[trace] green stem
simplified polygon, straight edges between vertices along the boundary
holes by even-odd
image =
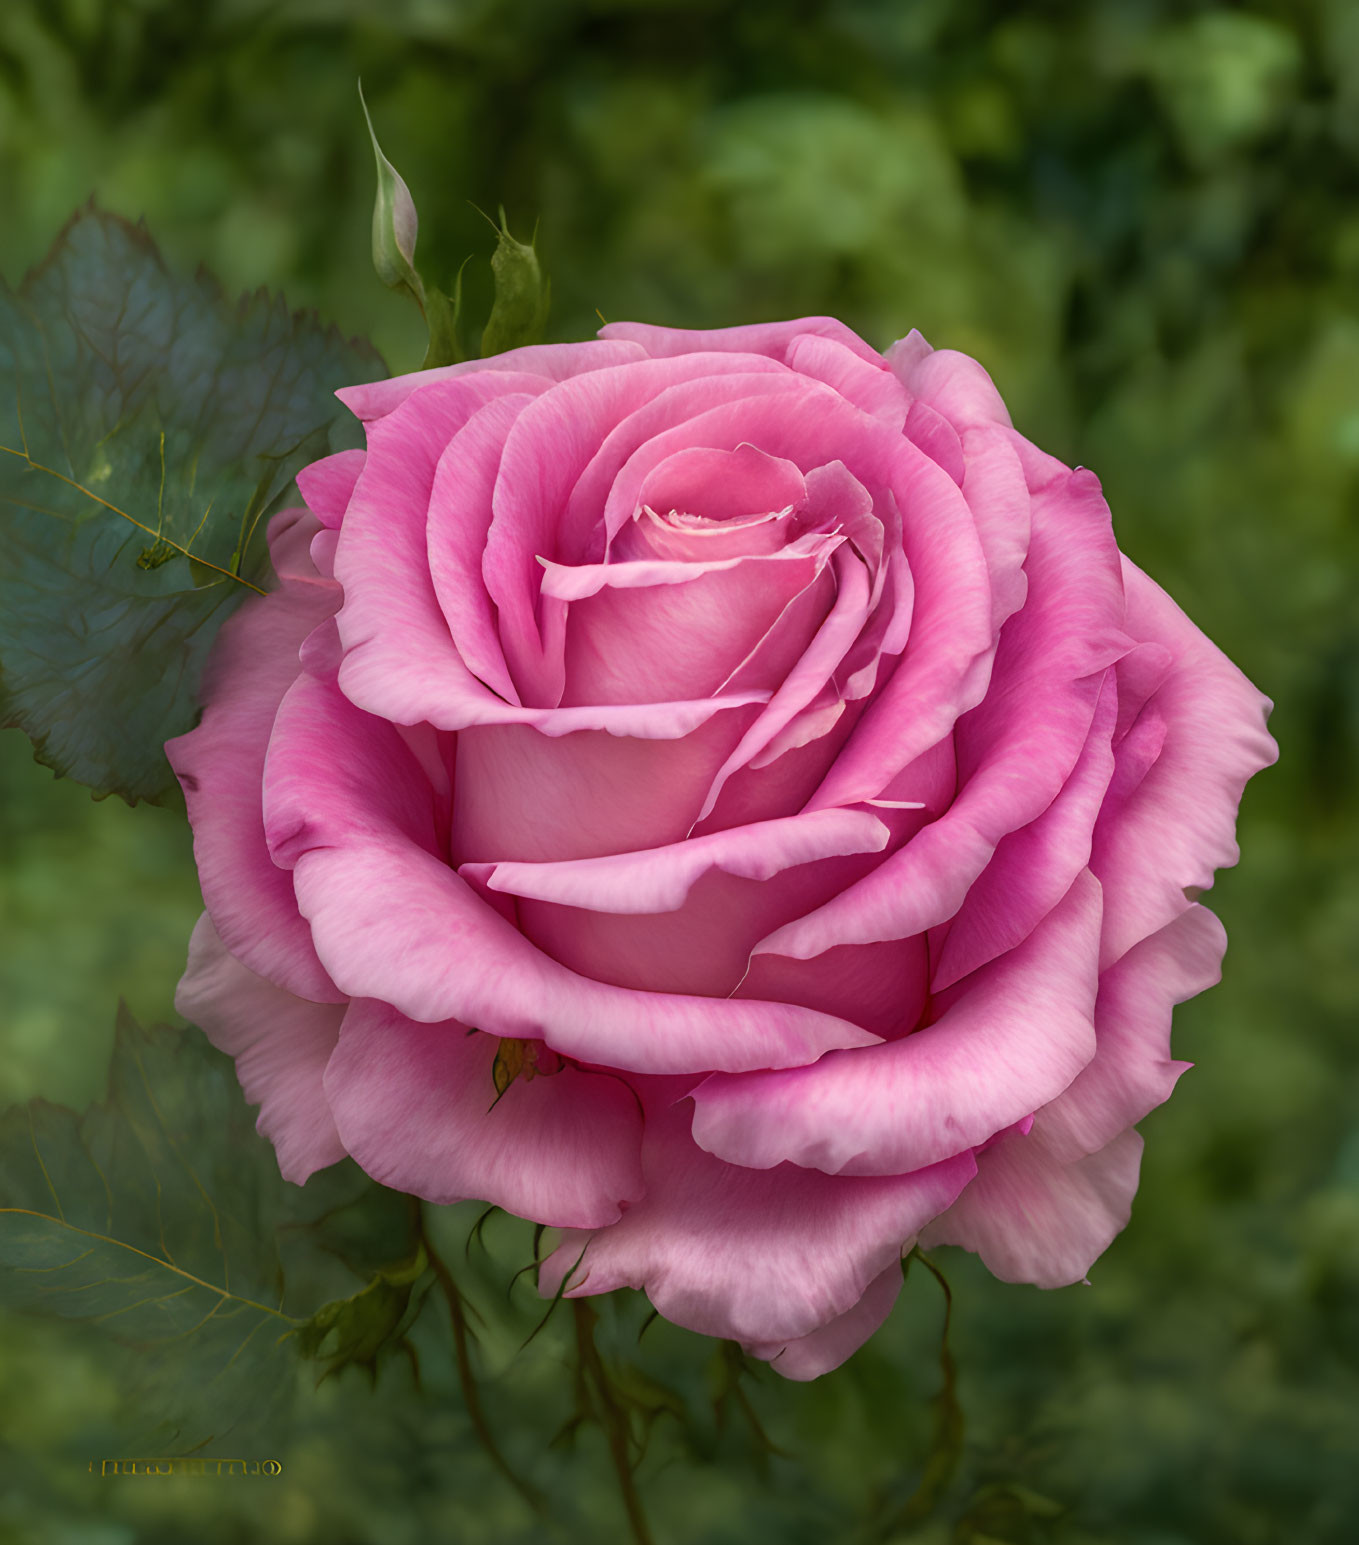
[[[593,1383],[600,1411],[602,1425],[617,1478],[634,1545],[653,1545],[653,1540],[636,1485],[629,1453],[629,1430],[626,1416],[615,1400],[594,1339],[595,1311],[585,1298],[570,1299],[574,1315],[580,1372]]]
[[[494,1466],[528,1504],[540,1515],[546,1511],[545,1499],[537,1489],[517,1474],[500,1451],[485,1417],[471,1361],[466,1311],[461,1294],[447,1265],[436,1250],[421,1218],[420,1236],[439,1286],[449,1305],[456,1365],[468,1418],[477,1437]]]

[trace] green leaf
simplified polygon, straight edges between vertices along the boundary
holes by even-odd
[[[423,1245],[419,1245],[411,1262],[378,1273],[365,1289],[349,1297],[324,1304],[297,1332],[298,1348],[302,1355],[325,1363],[322,1380],[349,1366],[364,1367],[375,1385],[380,1356],[391,1347],[405,1344],[402,1333],[416,1282],[428,1270],[429,1261]]]
[[[500,213],[497,248],[491,259],[495,290],[493,306],[482,339],[481,354],[485,357],[541,341],[548,313],[550,284],[542,273],[532,239],[527,245],[511,237],[503,208]]]
[[[123,1009],[119,1015],[107,1096],[81,1115],[39,1099],[0,1115],[0,1307],[79,1323],[117,1362],[128,1405],[128,1433],[171,1455],[252,1430],[279,1434],[297,1389],[298,1357],[317,1354],[306,1338],[328,1296],[341,1351],[352,1361],[365,1361],[368,1341],[380,1349],[397,1299],[410,1299],[410,1282],[389,1261],[418,1262],[418,1209],[409,1198],[374,1184],[348,1160],[322,1172],[301,1188],[283,1181],[271,1145],[259,1136],[229,1060],[195,1030],[143,1029]],[[350,1299],[356,1280],[375,1273],[375,1284]]]
[[[0,282],[0,723],[24,728],[42,762],[104,794],[159,801],[174,786],[162,744],[194,723],[198,675],[217,628],[237,602],[268,584],[263,521],[280,504],[299,466],[358,437],[332,395],[337,387],[383,374],[380,357],[263,292],[230,304],[205,272],[184,280],[169,273],[145,229],[90,206],[76,216],[17,294]]]
[[[39,1099],[9,1110],[0,1119],[0,1301],[4,1307],[82,1322],[125,1349],[143,1435],[178,1453],[233,1431],[247,1418],[269,1415],[291,1391],[296,1319],[282,1309],[280,1273],[272,1233],[283,1187],[271,1154],[255,1133],[228,1061],[202,1055],[197,1032],[143,1029],[121,1010],[107,1097],[81,1115]]]
[[[414,253],[418,231],[417,211],[408,186],[382,151],[373,125],[360,82],[358,89],[376,163],[377,183],[372,220],[372,255],[374,267],[383,284],[394,289],[405,287],[424,307],[425,297],[422,283],[414,265]]]

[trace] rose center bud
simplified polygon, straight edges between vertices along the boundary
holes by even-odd
[[[744,445],[733,451],[690,449],[666,457],[641,480],[632,513],[610,537],[596,592],[571,602],[566,624],[564,704],[682,701],[709,697],[720,690],[775,690],[830,609],[836,588],[827,563],[840,537],[806,527],[806,479],[793,463]]]

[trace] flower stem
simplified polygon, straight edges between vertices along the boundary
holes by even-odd
[[[536,1487],[518,1475],[505,1458],[491,1432],[484,1413],[471,1361],[467,1317],[461,1293],[447,1265],[436,1251],[421,1218],[420,1236],[439,1286],[449,1304],[456,1367],[467,1414],[474,1432],[494,1466],[536,1513],[545,1513],[545,1499]]]
[[[634,1545],[653,1545],[653,1539],[636,1485],[629,1453],[629,1432],[627,1416],[615,1399],[594,1339],[594,1331],[597,1315],[586,1299],[570,1299],[574,1317],[580,1373],[593,1384],[600,1418],[617,1478]]]

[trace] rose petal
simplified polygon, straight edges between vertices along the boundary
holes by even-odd
[[[339,530],[355,485],[364,465],[366,454],[362,449],[349,449],[317,460],[298,472],[296,480],[299,491],[311,512],[325,528]]]
[[[951,1208],[921,1230],[921,1245],[955,1244],[977,1253],[994,1276],[1008,1282],[1029,1282],[1046,1289],[1078,1283],[1127,1223],[1137,1186],[1143,1139],[1134,1131],[1123,1132],[1103,1149],[1064,1165],[1054,1158],[1035,1131],[1026,1136],[1008,1134],[978,1158],[978,1175]]]
[[[498,1098],[493,1077],[498,1042],[459,1023],[416,1024],[385,1004],[359,999],[349,1009],[325,1073],[325,1089],[346,1149],[369,1175],[384,1185],[445,1205],[471,1198],[491,1203],[519,1216],[554,1226],[592,1228],[610,1224],[642,1196],[640,1106],[623,1079],[566,1066],[548,1076],[516,1077]]]
[[[974,359],[955,350],[930,348],[918,331],[913,330],[908,336],[889,348],[884,357],[911,396],[925,401],[960,431],[978,424],[994,423],[1008,428],[1012,424],[1009,413],[988,372]]]
[[[582,978],[546,956],[436,856],[434,799],[427,779],[392,726],[356,710],[334,686],[306,675],[293,686],[280,709],[265,776],[265,823],[276,862],[291,866],[299,908],[310,924],[318,953],[346,994],[382,1000],[423,1024],[455,1019],[497,1035],[546,1039],[555,1050],[592,1064],[654,1072],[785,1066],[810,1061],[830,1047],[873,1044],[876,1038],[849,1022],[796,1006],[630,991]]]
[[[910,398],[884,361],[875,356],[871,362],[860,352],[839,339],[811,333],[803,333],[793,339],[786,351],[786,363],[801,374],[823,381],[853,405],[898,430],[904,425]]]
[[[942,1012],[930,1026],[862,1052],[828,1054],[813,1065],[785,1072],[711,1076],[695,1089],[694,1139],[701,1147],[733,1163],[764,1170],[785,1161],[837,1175],[884,1175],[914,1170],[975,1146],[1058,1096],[1090,1061],[1096,1046],[1093,1024],[1101,901],[1099,883],[1086,871],[1064,899],[1024,943],[935,1000]]]
[[[299,648],[311,632],[334,613],[342,597],[336,584],[322,581],[307,556],[307,543],[321,529],[314,518],[296,509],[275,515],[268,532],[280,580],[279,589],[262,598],[249,598],[220,630],[199,691],[205,707],[199,727],[166,743],[166,754],[184,790],[203,900],[225,945],[248,969],[300,997],[334,1003],[343,997],[318,960],[305,922],[298,913],[289,876],[273,865],[266,845],[261,805],[261,787],[266,751],[277,709],[287,689],[300,672]]]
[[[744,1343],[743,1350],[749,1355],[768,1361],[777,1373],[796,1382],[810,1381],[839,1366],[874,1334],[887,1319],[899,1295],[903,1280],[900,1266],[894,1263],[874,1278],[862,1296],[853,1306],[808,1335],[791,1340]]]
[[[1096,1055],[1065,1092],[1037,1114],[1045,1147],[1058,1162],[1068,1162],[1099,1149],[1166,1100],[1189,1063],[1170,1058],[1171,1009],[1218,982],[1227,937],[1219,920],[1203,906],[1194,905],[1161,930],[1131,948],[1115,965],[1101,975],[1095,1013]]]
[[[712,330],[690,330],[633,322],[608,323],[599,330],[599,337],[613,341],[624,340],[639,343],[652,357],[672,357],[700,350],[709,351],[719,350],[761,355],[785,362],[792,345],[802,336],[811,335],[833,339],[870,364],[881,364],[881,357],[849,328],[835,318],[815,316],[774,323],[764,323]]]
[[[469,671],[509,703],[517,705],[521,702],[503,657],[494,610],[482,578],[481,559],[492,516],[492,495],[505,439],[518,416],[533,399],[533,394],[520,392],[497,398],[478,409],[454,435],[438,461],[430,494],[426,540],[430,574],[439,605],[455,645]]]
[[[1107,968],[1140,939],[1157,931],[1191,904],[1184,892],[1210,889],[1216,869],[1235,865],[1240,855],[1235,839],[1236,812],[1247,780],[1277,759],[1278,748],[1264,726],[1272,705],[1185,615],[1166,593],[1127,559],[1122,562],[1128,601],[1128,628],[1136,639],[1159,643],[1171,652],[1175,664],[1149,703],[1166,729],[1157,759],[1125,799],[1109,799],[1097,827],[1091,867],[1108,886],[1111,902],[1100,964]]]
[[[713,869],[764,882],[792,867],[827,857],[882,851],[890,834],[884,822],[865,811],[829,810],[734,828],[658,848],[585,859],[542,863],[463,864],[458,872],[495,890],[590,910],[615,913],[666,913],[682,906],[697,878]]]
[[[699,1333],[751,1342],[786,1341],[810,1335],[856,1305],[927,1220],[949,1205],[976,1170],[970,1152],[916,1173],[879,1178],[845,1179],[786,1166],[776,1171],[756,1171],[722,1163],[693,1144],[684,1105],[664,1109],[648,1101],[642,1158],[646,1193],[614,1226],[589,1235],[569,1230],[539,1270],[539,1292],[551,1295],[570,1273],[565,1296],[575,1297],[629,1287],[643,1289],[664,1318]]]
[[[291,995],[249,970],[227,951],[205,911],[191,935],[187,968],[175,994],[176,1011],[200,1028],[217,1048],[235,1059],[237,1075],[248,1102],[261,1106],[256,1129],[273,1143],[283,1178],[302,1185],[309,1175],[342,1159],[346,1153],[323,1090],[322,1077],[337,1040],[344,1011],[341,1005],[307,1001]]]
[[[761,942],[759,950],[805,958],[834,945],[918,934],[955,915],[1004,836],[1041,816],[1070,776],[1087,741],[1105,670],[1133,644],[1121,628],[1125,608],[1117,557],[1107,509],[1094,478],[1080,472],[1035,498],[1033,533],[1028,556],[1029,602],[1003,629],[985,700],[956,724],[959,791],[943,815],[863,880],[820,909]],[[897,690],[920,640],[917,622],[906,660],[877,699],[811,804],[819,807],[846,780],[840,769],[874,748],[872,760],[895,757],[880,735],[864,742],[864,726],[875,711],[884,732],[908,704],[888,699]],[[910,768],[892,783],[893,794],[931,802],[930,792],[914,787]],[[919,767],[928,780],[933,768],[922,758]]]
[[[472,374],[494,374],[533,375],[550,382],[647,357],[645,350],[624,340],[586,340],[574,343],[524,346],[489,358],[425,370],[341,389],[336,394],[356,416],[368,423],[388,415],[422,389]]]
[[[951,921],[931,985],[938,992],[1019,944],[1062,898],[1090,858],[1093,830],[1115,766],[1111,740],[1117,712],[1117,681],[1113,670],[1107,671],[1087,740],[1072,772],[1048,808],[1032,822],[1002,838],[985,870],[971,887],[960,910]]]

